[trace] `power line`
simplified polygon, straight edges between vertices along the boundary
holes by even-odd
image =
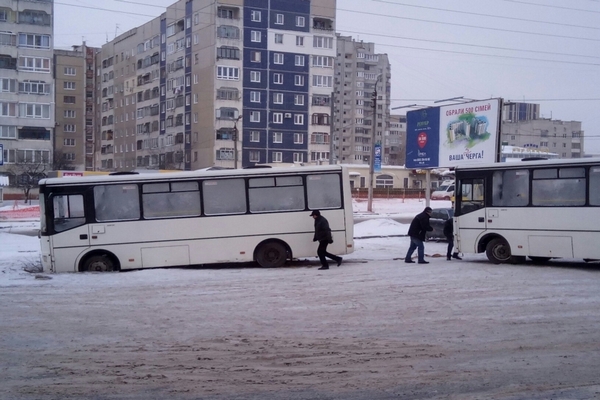
[[[156,18],[157,16],[125,11],[119,10],[114,10],[96,7],[80,5],[71,4],[58,2],[55,2],[54,4],[66,6],[82,8],[89,9],[118,13],[123,14],[128,14],[132,15],[148,17],[152,18]]]
[[[397,19],[407,20],[431,23],[469,28],[478,29],[497,31],[515,33],[530,35],[554,37],[569,39],[583,40],[590,41],[600,42],[600,39],[580,37],[568,36],[543,33],[521,31],[497,28],[477,26],[473,25],[462,24],[447,22],[435,21],[417,18],[405,17],[386,14],[382,14],[363,11],[350,10],[350,9],[337,8],[338,11],[343,11],[362,14],[360,15],[366,15],[379,16]]]
[[[579,9],[566,7],[550,5],[545,4],[533,3],[524,1],[516,0],[504,0],[502,1],[517,3],[531,5],[535,6],[552,8],[568,10],[573,11],[587,12],[594,13],[600,13],[600,11],[591,10],[585,9]]]
[[[436,40],[422,39],[400,36],[380,34],[373,33],[367,32],[361,32],[345,30],[338,30],[338,32],[347,32],[357,34],[361,34],[374,36],[417,41],[446,44],[465,46],[471,47],[484,48],[499,50],[514,51],[521,52],[545,54],[561,56],[570,56],[588,58],[596,58],[600,59],[600,56],[594,56],[577,54],[567,53],[559,53],[536,50],[517,49],[504,47],[479,45],[464,43],[452,42]]]
[[[500,16],[496,15],[487,14],[464,11],[455,10],[432,7],[424,6],[420,6],[402,3],[398,3],[390,1],[380,0],[373,0],[373,1],[407,7],[411,7],[441,11],[453,13],[464,14],[487,17],[490,18],[504,19],[545,24],[561,26],[581,28],[587,29],[600,30],[600,27],[585,26],[579,25],[545,21],[513,17]]]

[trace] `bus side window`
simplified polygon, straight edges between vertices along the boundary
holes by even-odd
[[[600,206],[600,167],[591,167],[589,173],[589,204],[595,206]]]
[[[529,171],[524,169],[522,170],[502,170],[494,172],[492,182],[492,205],[498,207],[512,206],[517,207],[527,206],[529,203]]]
[[[461,198],[460,205],[461,214],[466,214],[477,210],[484,207],[484,196],[485,188],[483,179],[469,179],[461,181],[459,194]]]
[[[58,195],[53,198],[54,226],[54,230],[57,232],[61,232],[84,224],[85,222],[83,195]]]
[[[323,174],[319,175],[311,175],[307,176],[307,185],[308,207],[310,209],[333,209],[342,207],[341,190],[341,179],[340,175],[334,174]]]

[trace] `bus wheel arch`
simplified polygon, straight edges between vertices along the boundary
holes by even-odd
[[[278,239],[266,239],[257,245],[254,251],[254,259],[262,268],[271,268],[280,267],[284,265],[288,258],[291,258],[292,253],[288,244]]]
[[[87,254],[80,260],[78,270],[81,272],[93,271],[98,272],[103,272],[120,271],[120,264],[118,258],[112,253],[107,251],[101,250],[97,250],[91,252]]]

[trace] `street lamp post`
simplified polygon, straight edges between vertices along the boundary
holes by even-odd
[[[373,117],[371,145],[371,151],[369,167],[369,175],[368,198],[367,211],[372,213],[373,189],[375,154],[375,150],[376,130],[377,124],[376,120],[377,112],[377,85],[381,78],[381,73],[377,77],[374,90],[372,97],[373,107]]]

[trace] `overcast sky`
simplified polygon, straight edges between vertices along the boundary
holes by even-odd
[[[483,99],[500,96],[506,100],[540,103],[542,118],[582,121],[585,134],[585,152],[600,154],[600,124],[596,121],[600,115],[600,0],[463,0],[459,2],[442,0],[337,0],[337,29],[339,33],[376,44],[376,52],[389,54],[392,70],[392,107],[416,104],[423,106],[452,104],[433,101],[461,96],[466,99]],[[85,40],[89,46],[100,46],[108,40],[159,15],[173,0],[153,0],[151,6],[135,1],[113,0],[55,0],[55,47],[66,48]],[[404,113],[410,109],[401,109],[393,112]]]

